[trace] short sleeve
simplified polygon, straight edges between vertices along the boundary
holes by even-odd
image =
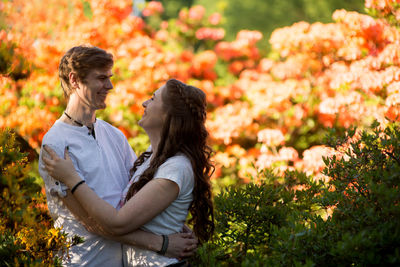
[[[170,158],[164,163],[160,166],[154,176],[155,179],[162,178],[170,180],[174,182],[179,186],[180,194],[188,190],[188,188],[192,188],[194,183],[194,177],[192,167],[190,161],[186,157],[182,156],[175,156]]]
[[[63,151],[62,148],[54,144],[43,144],[41,150],[40,149],[39,164],[39,172],[41,176],[44,181],[46,187],[46,191],[48,191],[49,192],[51,196],[57,196],[64,197],[66,196],[68,187],[66,186],[62,183],[56,180],[47,173],[43,160],[43,156],[48,156],[47,152],[43,149],[43,145],[47,145],[48,146],[56,152],[58,156],[59,156],[63,155]]]
[[[39,172],[41,176],[44,181],[46,187],[46,191],[52,196],[66,197],[68,188],[66,185],[58,181],[48,174],[45,168],[43,161],[43,156],[47,156],[47,152],[43,149],[43,145],[40,151],[39,162]],[[64,150],[65,148],[55,144],[43,144],[47,146],[48,146],[54,150],[57,154],[60,157],[64,157]],[[74,164],[75,166],[74,158],[71,158]],[[77,170],[79,176],[82,177],[81,172],[80,174]]]

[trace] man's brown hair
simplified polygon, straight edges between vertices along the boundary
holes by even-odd
[[[112,54],[108,53],[104,50],[100,48],[92,46],[82,46],[84,45],[74,47],[67,51],[62,58],[59,67],[59,76],[61,81],[61,85],[63,89],[65,98],[68,98],[72,92],[72,88],[69,79],[69,74],[72,72],[76,73],[80,81],[83,83],[89,72],[95,69],[104,69],[111,68],[114,62]]]

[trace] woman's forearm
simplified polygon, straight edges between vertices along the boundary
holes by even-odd
[[[129,245],[139,247],[143,249],[150,250],[156,252],[160,250],[162,245],[162,236],[141,230],[140,229],[130,233],[118,236],[106,231],[92,218],[89,215],[69,191],[68,192],[67,197],[61,199],[66,206],[79,221],[84,225],[87,230],[91,232],[112,240]]]
[[[157,215],[170,205],[177,196],[179,191],[178,187],[175,183],[165,179],[155,179],[150,182],[137,193],[118,211],[112,206],[101,198],[86,184],[81,185],[75,190],[74,195],[81,205],[88,213],[92,217],[107,231],[117,235],[122,235],[138,229]],[[70,182],[68,186],[75,185],[79,181],[78,177],[71,179],[75,182]]]
[[[103,227],[106,232],[115,233],[118,227],[118,223],[117,210],[111,205],[104,200],[99,197],[86,183],[80,185],[75,190],[73,195],[86,212],[96,221]],[[76,175],[71,176],[66,185],[71,189],[75,185],[82,179],[76,174]]]

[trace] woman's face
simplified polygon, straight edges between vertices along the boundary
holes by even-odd
[[[142,106],[145,108],[144,113],[140,121],[139,120],[139,125],[148,132],[149,131],[161,131],[166,115],[163,104],[162,95],[163,91],[167,88],[164,84],[163,86],[156,90],[151,98],[143,102]]]

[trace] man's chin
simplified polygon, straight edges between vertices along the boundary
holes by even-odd
[[[95,109],[100,110],[104,109],[108,106],[104,103],[102,104],[97,105],[97,108]]]

